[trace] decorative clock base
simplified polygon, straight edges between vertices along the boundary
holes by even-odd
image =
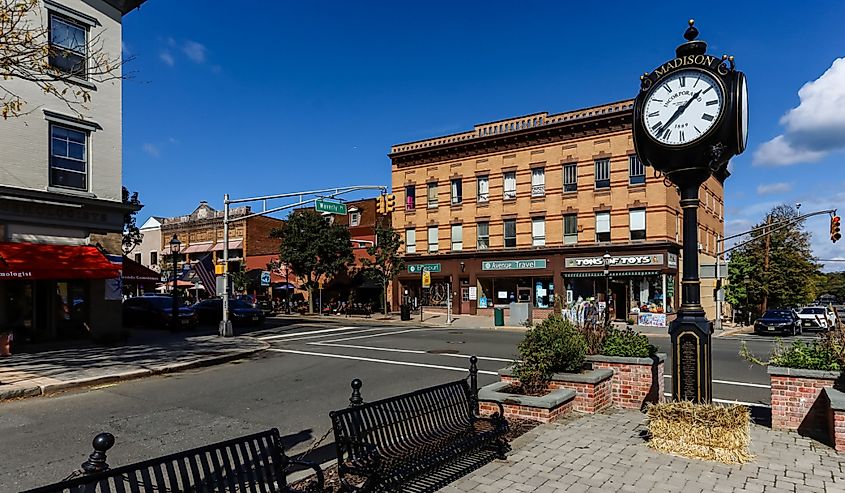
[[[672,346],[672,396],[675,401],[683,400],[698,403],[710,403],[712,398],[712,385],[711,362],[712,358],[711,345],[712,323],[705,318],[703,311],[681,310],[677,319],[670,324],[669,330]]]

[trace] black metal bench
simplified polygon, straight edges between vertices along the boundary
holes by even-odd
[[[494,449],[498,458],[505,458],[507,446],[504,436],[508,429],[502,405],[496,401],[500,411],[489,417],[480,417],[478,412],[476,360],[473,356],[470,376],[472,387],[464,379],[365,404],[360,393],[362,382],[356,379],[351,382],[353,390],[349,408],[330,412],[334,433],[340,481],[346,491],[365,491],[388,490],[462,456],[483,449]]]
[[[287,471],[290,466],[298,464],[315,469],[317,491],[323,491],[323,474],[318,465],[291,459],[284,453],[278,429],[274,429],[112,469],[106,464],[106,453],[114,444],[114,437],[107,433],[98,434],[93,441],[94,451],[78,473],[63,481],[31,490],[25,493],[110,493],[187,492],[198,493],[247,492],[264,493],[297,491],[290,488],[287,483]]]

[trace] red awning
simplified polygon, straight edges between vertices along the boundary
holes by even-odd
[[[187,247],[180,252],[186,254],[210,252],[214,246],[214,242],[206,242],[202,243],[198,243],[192,244]]]
[[[155,271],[144,266],[125,256],[124,255],[122,262],[122,279],[127,282],[140,283],[150,283],[159,282],[161,279],[161,275]]]
[[[103,279],[116,278],[121,275],[121,265],[110,262],[95,246],[77,246],[22,243],[0,243],[0,280],[21,279],[48,279],[59,280],[82,279]]]

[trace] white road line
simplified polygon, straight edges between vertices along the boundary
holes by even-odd
[[[716,403],[729,404],[736,404],[743,405],[751,407],[757,407],[770,408],[771,406],[766,404],[758,403],[754,403],[735,400],[730,400],[713,398],[712,401]],[[670,397],[672,396],[672,393],[664,393],[665,396]]]
[[[354,329],[358,327],[340,327],[338,328],[324,329],[312,331],[301,332],[284,334],[265,336],[260,337],[257,339],[263,340],[267,340],[282,339],[296,337],[306,335],[328,333],[347,330]]]
[[[417,350],[393,348],[388,348],[364,346],[347,344],[337,344],[330,342],[311,342],[310,345],[356,349],[377,351],[403,353],[410,354],[426,354],[436,356],[441,356],[462,358],[466,359],[472,355],[464,354],[431,353],[423,350]],[[514,361],[514,359],[480,356],[476,356],[480,360],[506,362],[510,363]]]
[[[728,385],[741,386],[760,388],[770,389],[771,385],[746,382],[742,382],[721,380],[714,379],[712,382],[715,383]],[[664,378],[671,379],[671,375],[665,375]]]
[[[345,333],[322,333],[314,335],[305,336],[301,337],[293,337],[289,339],[285,339],[281,342],[289,342],[305,340],[317,339],[330,337],[348,334],[356,334],[373,332],[386,330],[383,328],[377,328],[363,329],[359,327],[357,327],[351,329],[359,329],[357,330],[350,330],[344,334]]]
[[[292,350],[273,348],[269,348],[268,351],[311,356],[316,356],[351,360],[371,362],[406,366],[428,368],[455,371],[464,373],[468,373],[468,368],[455,367],[408,362],[354,356],[326,353]],[[498,375],[495,371],[479,370],[479,374]]]
[[[325,342],[333,343],[351,340],[371,338],[383,336],[387,336],[405,333],[416,332],[420,331],[443,330],[445,329],[441,328],[437,328],[433,327],[431,328],[409,329],[405,330],[384,332],[384,333],[360,336],[349,337],[337,339],[333,339]],[[384,330],[382,329],[375,329],[378,330]]]

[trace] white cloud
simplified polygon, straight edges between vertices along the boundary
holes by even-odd
[[[160,157],[160,152],[159,148],[155,145],[151,143],[145,143],[142,147],[144,151],[154,158],[156,158]]]
[[[837,58],[830,68],[816,80],[807,83],[797,92],[801,103],[781,117],[780,123],[785,126],[785,132],[762,144],[754,153],[752,164],[762,166],[779,166],[818,161],[831,152],[845,149],[845,58]]]
[[[789,192],[793,189],[791,183],[781,182],[777,183],[765,184],[758,185],[757,189],[757,193],[760,195],[776,194]]]
[[[186,56],[187,56],[192,60],[197,63],[201,63],[205,62],[207,49],[203,44],[188,40],[190,41],[186,41],[182,49]]]
[[[170,66],[174,66],[175,62],[175,61],[172,55],[167,51],[163,51],[159,54],[159,57],[166,65]]]

